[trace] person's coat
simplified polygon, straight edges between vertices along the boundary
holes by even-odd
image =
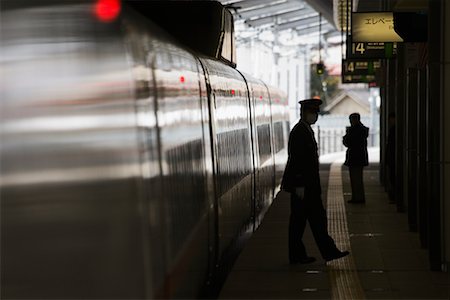
[[[369,128],[360,123],[358,124],[347,128],[347,132],[343,139],[343,144],[348,148],[346,154],[346,159],[344,164],[347,166],[368,166],[367,140],[369,132]]]
[[[309,126],[301,121],[295,125],[290,134],[288,145],[288,160],[282,180],[281,189],[288,192],[293,193],[297,187],[305,187],[305,197],[312,196],[316,196],[321,194],[319,167],[319,161],[317,144],[314,138],[313,133],[308,127]]]

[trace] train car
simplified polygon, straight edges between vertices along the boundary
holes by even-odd
[[[286,161],[288,119],[286,97],[282,92],[234,68],[233,48],[220,47],[229,57],[213,57],[186,45],[154,21],[145,10],[147,5],[110,0],[50,1],[42,0],[2,1],[0,46],[2,78],[0,85],[1,267],[1,298],[70,298],[191,298],[208,295],[217,287],[243,243],[259,225],[279,186],[280,172]],[[232,26],[231,14],[216,2],[198,4],[218,13],[220,26]]]
[[[287,99],[284,92],[279,89],[275,87],[269,87],[269,94],[271,98],[272,108],[272,123],[274,133],[273,136],[274,150],[273,150],[275,162],[275,179],[276,183],[282,182],[281,181],[285,166],[287,157],[287,147],[286,147],[288,140],[290,131],[289,116],[289,111],[288,106]],[[278,189],[280,187],[277,185]]]
[[[265,211],[270,205],[274,197],[275,177],[275,164],[273,132],[272,117],[272,106],[269,91],[266,85],[261,81],[247,74],[243,74],[246,79],[249,91],[249,96],[252,110],[251,114],[251,118],[254,140],[255,182],[254,205],[255,225],[260,222],[259,217],[262,217]]]

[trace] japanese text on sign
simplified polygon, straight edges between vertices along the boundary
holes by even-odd
[[[394,20],[392,12],[362,12],[360,13],[352,13],[352,36],[353,42],[401,42],[404,40],[394,31]]]

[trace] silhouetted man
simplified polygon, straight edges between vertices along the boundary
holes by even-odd
[[[349,170],[352,192],[352,198],[347,202],[352,203],[365,203],[365,197],[363,179],[363,167],[368,165],[367,139],[369,131],[369,128],[365,127],[361,122],[359,113],[352,113],[349,117],[351,126],[347,128],[346,134],[343,138],[343,144],[347,147],[346,158],[344,165],[348,166]]]
[[[326,212],[322,204],[317,143],[310,125],[316,122],[322,101],[317,99],[307,99],[299,102],[301,105],[301,119],[294,127],[291,132],[289,137],[288,154],[288,160],[282,182],[282,190],[289,192],[291,196],[291,211],[289,225],[289,260],[291,264],[302,263],[310,263],[316,260],[314,257],[308,257],[302,240],[307,220],[309,223],[314,237],[323,258],[328,261],[340,258],[349,254],[348,250],[341,252],[336,246],[334,241],[329,235],[327,229],[327,219]]]

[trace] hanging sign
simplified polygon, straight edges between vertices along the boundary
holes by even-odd
[[[352,59],[345,59],[343,60],[342,61],[342,73],[344,76],[347,75],[375,75],[377,71],[381,68],[381,60],[374,60]]]
[[[371,83],[376,82],[376,78],[375,75],[346,75],[342,74],[342,83]]]
[[[394,31],[394,19],[393,12],[360,12],[356,13],[352,13],[351,22],[352,38],[354,42],[403,42],[403,39]]]
[[[347,58],[375,59],[384,58],[388,59],[396,57],[397,51],[397,43],[387,42],[389,43],[379,42],[352,42],[350,35],[347,44]]]

